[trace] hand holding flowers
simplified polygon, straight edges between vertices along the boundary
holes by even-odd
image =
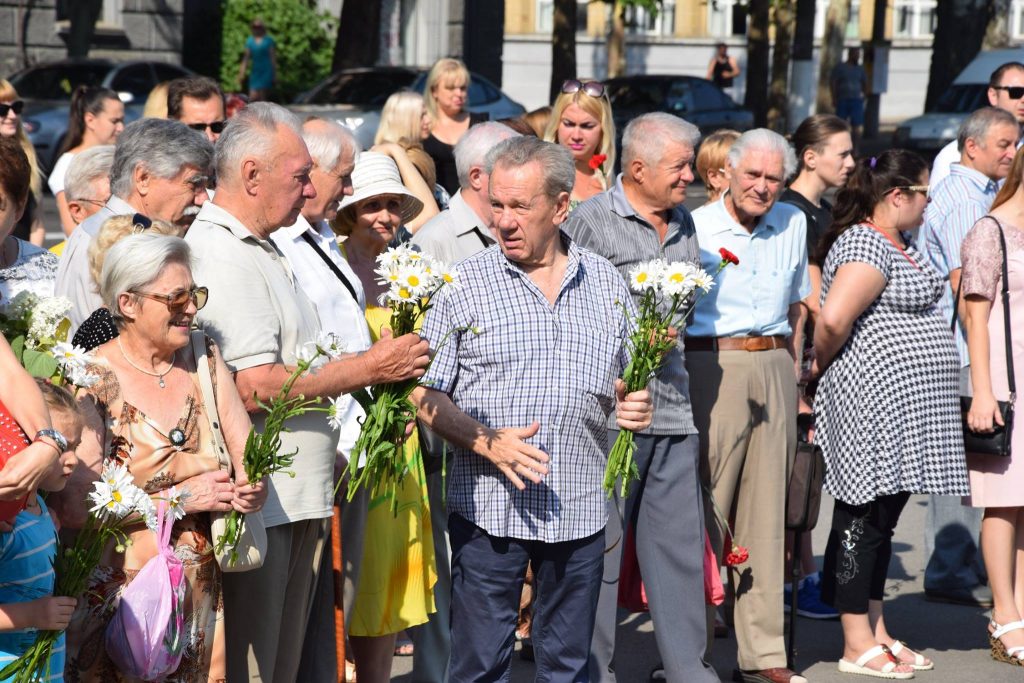
[[[738,264],[738,258],[723,248],[720,252],[722,259],[714,275],[709,275],[702,269],[688,262],[667,262],[660,259],[638,264],[631,269],[629,286],[639,296],[638,311],[633,331],[626,343],[631,359],[622,375],[623,393],[632,395],[644,389],[660,368],[667,354],[677,344],[677,328],[681,327],[692,313],[700,296],[710,291],[714,283],[714,278],[730,263]],[[639,472],[633,459],[636,448],[634,429],[620,423],[621,429],[610,452],[603,486],[610,497],[613,493],[616,481],[621,478],[620,496],[627,497],[630,481],[639,479]]]

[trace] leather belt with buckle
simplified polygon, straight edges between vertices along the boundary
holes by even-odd
[[[712,352],[738,350],[751,352],[781,349],[786,348],[786,337],[780,335],[768,336],[720,337],[685,337],[685,350],[690,351],[707,351]]]

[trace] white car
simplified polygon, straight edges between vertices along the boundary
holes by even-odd
[[[940,99],[932,111],[904,121],[894,133],[894,146],[927,151],[937,151],[956,138],[960,125],[969,113],[988,105],[987,90],[991,73],[1007,62],[1024,62],[1024,48],[982,51],[957,77]]]

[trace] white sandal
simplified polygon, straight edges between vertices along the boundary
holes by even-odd
[[[838,663],[838,672],[856,674],[887,679],[898,679],[902,680],[914,678],[914,672],[898,672],[894,670],[900,665],[889,650],[884,645],[877,645],[864,653],[853,663],[841,658]],[[866,666],[868,662],[881,655],[885,655],[889,660],[879,669],[872,669]]]
[[[989,625],[994,629],[990,634],[991,655],[995,660],[1018,666],[1024,666],[1024,646],[1018,646],[1007,648],[1000,638],[1010,632],[1024,629],[1024,621],[1011,622],[1001,626],[993,620]]]
[[[928,662],[924,656],[912,650],[904,643],[898,640],[894,640],[892,644],[888,648],[895,657],[899,658],[899,654],[905,650],[909,653],[913,653],[914,657],[912,662],[900,662],[910,667],[917,671],[926,671],[934,669],[934,662]]]

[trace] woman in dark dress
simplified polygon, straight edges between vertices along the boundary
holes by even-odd
[[[423,142],[423,147],[434,161],[437,173],[437,182],[450,194],[454,194],[459,188],[453,151],[455,145],[470,126],[488,119],[487,113],[472,113],[465,111],[470,83],[470,75],[464,64],[456,59],[444,58],[437,61],[428,74],[424,96],[425,104],[431,119],[431,133]]]

